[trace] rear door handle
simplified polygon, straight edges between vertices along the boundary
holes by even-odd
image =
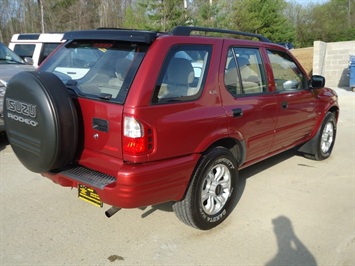
[[[239,117],[243,116],[243,110],[240,108],[234,108],[236,109],[232,109],[233,115],[233,117]]]
[[[99,131],[105,132],[109,132],[109,125],[108,121],[103,119],[97,118],[93,118],[92,121],[92,128]]]
[[[282,110],[283,109],[287,109],[288,107],[288,102],[285,101],[281,103]]]

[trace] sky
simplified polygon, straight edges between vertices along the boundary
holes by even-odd
[[[304,5],[311,4],[322,4],[329,1],[330,0],[287,0],[287,2],[292,2]]]

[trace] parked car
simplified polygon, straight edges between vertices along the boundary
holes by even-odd
[[[16,155],[25,167],[50,179],[61,186],[78,188],[78,197],[101,207],[104,203],[113,206],[105,212],[109,218],[121,208],[135,208],[167,202],[171,202],[176,215],[185,224],[204,230],[212,229],[226,219],[233,209],[237,195],[238,175],[239,170],[291,148],[297,148],[308,157],[319,161],[330,157],[335,141],[339,111],[337,96],[333,90],[325,87],[325,79],[321,76],[308,77],[303,68],[288,50],[260,35],[217,29],[193,27],[177,27],[170,32],[160,33],[149,31],[104,29],[68,32],[62,37],[68,41],[54,52],[39,68],[39,72],[25,72],[17,74],[9,83],[6,95],[5,123],[9,129],[8,139]],[[260,41],[206,36],[209,32],[255,38]]]
[[[60,44],[64,42],[63,37],[63,33],[27,33],[25,34],[15,34],[13,35],[9,44],[9,48],[17,54],[24,59],[27,58],[33,58],[33,66],[37,67],[46,59],[48,55],[56,49]]]
[[[31,65],[27,63],[2,43],[0,43],[0,133],[5,132],[5,126],[3,117],[3,113],[4,97],[6,89],[7,82],[9,81],[12,76],[19,72],[24,71],[33,71],[35,68]],[[31,60],[28,62],[31,63]]]
[[[285,47],[285,48],[289,50],[294,49],[294,45],[292,43],[288,42],[279,42],[278,44]]]

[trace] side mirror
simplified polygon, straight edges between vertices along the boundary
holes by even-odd
[[[323,76],[317,75],[313,75],[311,78],[310,83],[310,87],[313,88],[323,88],[325,85],[325,78]]]
[[[34,60],[30,57],[25,57],[24,60],[27,64],[32,65],[34,64]]]
[[[293,90],[297,90],[299,87],[299,82],[298,82],[294,80],[289,80],[283,83],[283,89],[289,91]]]

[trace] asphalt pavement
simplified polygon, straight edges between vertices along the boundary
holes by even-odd
[[[223,224],[210,231],[201,231],[186,226],[175,217],[170,203],[138,209],[124,209],[109,219],[103,212],[110,206],[101,209],[77,198],[77,190],[58,186],[47,179],[24,168],[14,154],[4,135],[0,138],[0,265],[200,265],[335,265],[340,266],[355,265],[355,103],[355,93],[347,89],[335,88],[338,93],[341,108],[336,141],[332,155],[329,159],[319,162],[307,159],[294,151],[285,152],[241,171],[239,189],[240,196],[233,212]]]

